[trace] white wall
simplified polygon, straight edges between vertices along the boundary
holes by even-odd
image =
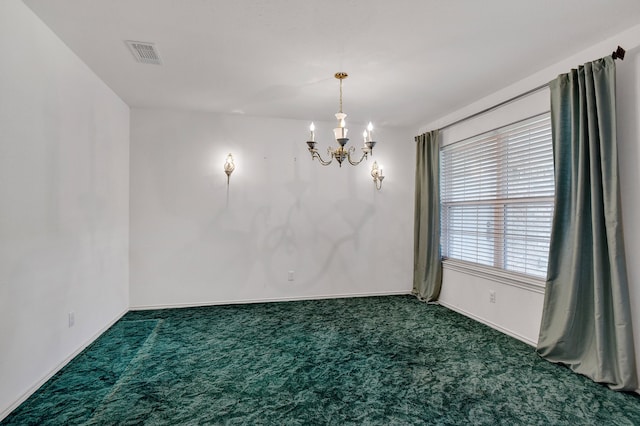
[[[636,353],[636,362],[640,378],[640,204],[640,93],[640,47],[636,47],[632,50],[628,50],[623,63],[618,64],[617,71],[617,89],[618,149],[625,244],[628,276],[630,287],[630,297],[634,329]],[[636,40],[640,40],[640,35]]]
[[[375,129],[377,144],[373,157],[384,165],[385,180],[381,191],[375,191],[370,172],[372,160],[355,168],[349,165],[324,167],[311,159],[306,147],[308,122],[203,113],[144,109],[131,109],[131,306],[136,308],[376,294],[407,293],[411,290],[412,256],[414,145],[412,133],[401,129]],[[324,154],[331,141],[333,123],[317,123],[316,137]],[[223,164],[229,151],[235,156],[236,169],[231,178],[228,197]],[[354,134],[361,134],[360,126],[348,122]],[[294,270],[294,281],[288,281],[287,273]],[[363,143],[356,136],[358,150]]]
[[[552,80],[559,74],[586,62],[610,54],[619,44],[628,50],[624,61],[617,61],[617,78],[618,140],[621,188],[628,272],[631,294],[637,362],[640,368],[640,265],[638,254],[640,250],[640,196],[637,191],[640,184],[640,173],[637,168],[640,163],[640,78],[640,25],[631,29],[586,50],[572,56],[523,80],[462,109],[422,127],[419,132],[439,127],[498,103]],[[456,271],[444,271],[441,303],[532,344],[537,343],[543,300],[542,294],[536,290],[508,286],[501,282],[488,280]],[[523,118],[545,108],[541,101],[541,96],[547,96],[549,91],[544,91],[500,109],[480,118],[453,128],[444,134],[447,142],[514,121],[519,115]],[[496,290],[496,304],[489,303],[489,289]]]
[[[22,2],[17,0],[3,0],[0,4],[0,403],[0,420],[98,333],[125,312],[128,306],[128,202],[129,108],[71,52]],[[75,327],[68,327],[68,312],[75,312]]]
[[[439,301],[443,305],[487,324],[534,346],[537,341],[542,312],[542,306],[544,298],[544,281],[522,283],[517,287],[507,280],[481,274],[469,274],[467,270],[456,269],[445,262],[443,270],[443,285]],[[549,111],[549,90],[545,89],[498,109],[444,130],[441,136],[441,144],[446,145],[530,117]],[[490,303],[489,294],[495,291],[496,297],[495,303]]]

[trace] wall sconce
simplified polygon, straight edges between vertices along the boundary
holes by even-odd
[[[229,186],[229,182],[230,176],[231,175],[235,168],[235,166],[233,158],[231,153],[229,153],[224,164],[224,170],[227,176],[227,182]]]
[[[374,160],[371,171],[371,175],[373,178],[374,184],[377,190],[380,190],[382,186],[382,182],[385,176],[383,174],[383,170],[381,166],[379,167],[376,160],[375,162]]]

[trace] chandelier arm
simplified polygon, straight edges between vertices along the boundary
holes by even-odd
[[[329,161],[325,161],[321,156],[317,150],[312,150],[314,151],[310,151],[312,155],[312,159],[315,158],[317,158],[321,164],[321,165],[326,166],[330,165],[331,164],[333,160],[333,156],[331,156]]]
[[[363,153],[360,159],[356,161],[352,161],[351,154],[356,152],[354,147],[350,147],[347,154],[347,159],[350,164],[354,166],[356,166],[359,164],[368,157],[368,153],[367,151],[363,151]]]

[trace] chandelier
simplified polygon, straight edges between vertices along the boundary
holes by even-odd
[[[339,146],[336,148],[330,147],[326,150],[329,156],[329,161],[323,159],[316,148],[317,143],[315,140],[315,127],[312,122],[309,128],[310,130],[310,140],[306,142],[312,159],[317,158],[323,166],[330,165],[335,158],[340,167],[345,159],[352,165],[355,166],[359,164],[371,154],[376,142],[372,140],[372,133],[373,127],[371,122],[363,133],[364,145],[362,148],[362,155],[359,160],[355,160],[351,157],[355,154],[356,149],[352,146],[347,149],[345,146],[349,140],[347,136],[348,131],[345,120],[347,116],[342,110],[342,91],[343,80],[347,78],[348,74],[343,72],[335,73],[335,78],[340,81],[340,87],[339,110],[335,115],[338,122],[338,127],[333,130],[335,139]]]

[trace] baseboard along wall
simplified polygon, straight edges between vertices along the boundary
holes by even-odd
[[[364,297],[389,296],[396,295],[410,295],[412,291],[391,291],[389,292],[378,292],[356,293],[335,294],[287,297],[254,299],[238,299],[230,300],[189,303],[142,305],[131,306],[130,309],[134,311],[141,310],[169,309],[176,308],[183,308],[209,306],[223,305],[244,304],[266,303],[275,302],[284,302],[310,300],[329,299],[341,298]]]

